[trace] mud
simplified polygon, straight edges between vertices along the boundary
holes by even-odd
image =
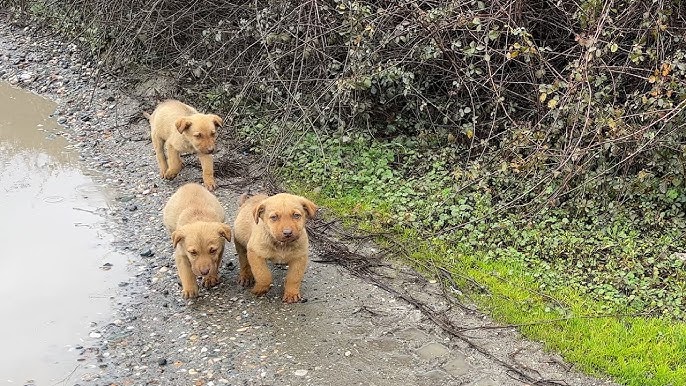
[[[158,177],[146,121],[139,119],[140,111],[156,104],[145,89],[133,94],[118,88],[118,78],[100,71],[75,46],[46,37],[46,31],[3,25],[0,29],[0,78],[48,97],[57,103],[57,120],[70,129],[69,139],[81,151],[82,163],[101,172],[100,182],[114,193],[114,202],[105,214],[114,237],[113,247],[128,257],[131,276],[114,298],[115,316],[106,323],[95,326],[91,332],[102,338],[85,338],[80,362],[85,373],[63,384],[98,385],[418,385],[612,385],[610,381],[581,374],[556,354],[545,351],[541,344],[522,339],[514,329],[476,329],[458,336],[446,332],[453,326],[491,326],[495,323],[477,311],[457,307],[446,298],[438,284],[429,282],[407,268],[384,260],[381,265],[348,270],[346,249],[315,243],[302,289],[307,302],[285,305],[280,301],[284,272],[275,267],[275,286],[265,297],[257,298],[236,284],[236,257],[231,245],[226,253],[221,285],[201,292],[201,297],[192,302],[182,300],[171,256],[171,244],[161,222],[160,210],[175,188],[188,181],[200,182],[200,170],[192,156],[185,159],[187,166],[173,182],[163,181]],[[237,196],[246,190],[256,191],[262,188],[251,176],[251,159],[235,150],[240,148],[225,131],[219,133],[222,149],[217,156],[220,189],[216,192],[231,218],[235,214]],[[316,239],[334,243],[325,232]]]

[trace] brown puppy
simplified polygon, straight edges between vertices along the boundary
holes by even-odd
[[[212,114],[201,114],[192,107],[176,100],[167,100],[158,105],[151,115],[144,113],[151,125],[151,136],[161,176],[166,179],[172,179],[179,173],[183,166],[180,156],[183,153],[197,152],[202,168],[203,183],[207,189],[213,190],[217,187],[214,177],[212,153],[215,149],[216,128],[224,123],[219,116]]]
[[[234,224],[234,244],[239,257],[240,270],[239,275],[239,283],[245,287],[255,283],[252,292],[256,295],[262,295],[269,291],[272,283],[272,276],[267,264],[267,260],[280,264],[288,264],[288,270],[286,275],[283,302],[290,303],[301,301],[300,288],[308,260],[308,237],[305,227],[305,219],[314,217],[318,206],[305,198],[284,193],[272,196],[258,195],[248,198],[242,196],[240,201],[241,205]]]
[[[220,266],[224,248],[224,243],[231,240],[231,228],[223,222],[225,218],[224,209],[215,196],[201,185],[194,183],[182,185],[170,198],[163,209],[163,222],[170,233],[175,250],[175,260],[178,274],[182,284],[182,296],[186,299],[198,296],[197,276],[203,276],[203,286],[208,288],[219,283],[218,271]]]

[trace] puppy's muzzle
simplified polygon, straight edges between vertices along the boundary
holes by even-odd
[[[210,268],[204,268],[200,270],[201,275],[204,276],[208,275],[210,271]]]

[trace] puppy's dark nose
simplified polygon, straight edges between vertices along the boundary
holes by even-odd
[[[208,154],[213,154],[215,149],[213,148],[208,148],[207,151]]]
[[[203,268],[205,269],[201,269],[201,271],[200,271],[202,275],[207,275],[210,271],[210,269],[208,268]]]
[[[285,230],[284,228],[282,232],[284,236],[288,238],[292,236],[293,233],[291,229],[290,228],[286,228]]]

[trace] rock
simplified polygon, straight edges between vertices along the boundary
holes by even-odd
[[[100,269],[105,270],[110,270],[112,268],[113,264],[108,262],[106,263],[104,263],[100,268]]]
[[[308,370],[304,369],[300,369],[293,372],[295,373],[292,373],[296,376],[302,377],[308,374]]]
[[[163,358],[160,359],[159,358],[157,362],[159,366],[163,366],[167,365],[168,362],[167,359]]]
[[[151,249],[147,248],[149,249],[144,249],[144,250],[140,252],[140,256],[145,257],[150,257],[154,256],[154,252]]]
[[[25,72],[19,75],[19,80],[25,83],[29,83],[33,81],[34,77],[34,74],[30,72]]]

